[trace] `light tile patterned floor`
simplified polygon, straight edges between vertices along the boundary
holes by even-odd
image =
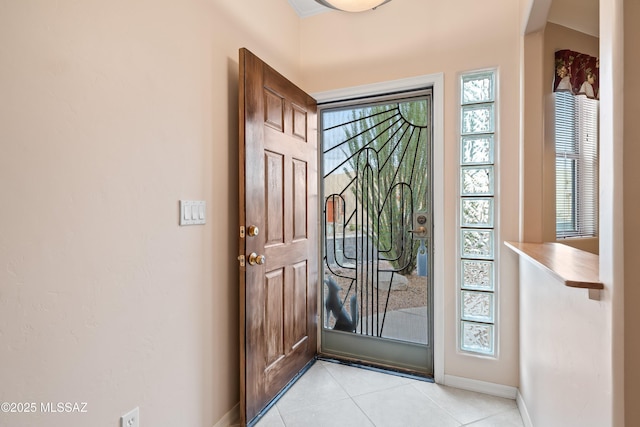
[[[317,361],[270,410],[256,425],[256,427],[331,427],[335,426],[364,427],[456,427],[461,426],[484,427],[522,427],[523,423],[515,401],[457,389],[426,382],[325,361]]]

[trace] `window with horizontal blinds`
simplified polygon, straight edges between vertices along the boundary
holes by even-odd
[[[598,101],[582,95],[575,96],[569,92],[555,92],[555,140],[556,162],[556,234],[557,238],[576,237],[593,237],[597,236],[598,210]]]

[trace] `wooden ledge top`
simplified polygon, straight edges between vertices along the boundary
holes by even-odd
[[[599,279],[599,256],[591,253],[558,243],[536,243],[510,242],[504,241],[505,245],[520,255],[530,260],[534,263],[544,268],[563,281],[566,286],[578,288],[591,289],[604,289],[604,285]]]

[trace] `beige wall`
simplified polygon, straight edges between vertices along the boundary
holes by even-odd
[[[603,427],[612,425],[610,338],[608,324],[610,314],[607,303],[588,299],[588,290],[569,287],[548,272],[523,257],[520,263],[520,393],[533,426],[556,427],[578,426],[585,427]]]
[[[524,35],[523,76],[523,84],[524,100],[523,105],[522,178],[522,208],[520,214],[522,218],[522,224],[520,240],[524,242],[543,243],[543,217],[544,207],[543,186],[545,173],[543,160],[544,156],[544,121],[545,99],[543,95],[545,86],[544,81],[544,31],[541,30]]]
[[[518,240],[518,216],[511,213],[518,212],[520,74],[520,17],[522,12],[518,2],[464,0],[460,2],[426,2],[416,1],[392,2],[374,11],[355,15],[332,12],[305,19],[301,22],[301,55],[302,87],[312,93],[435,73],[444,73],[444,165],[445,195],[457,194],[459,89],[458,78],[462,72],[496,66],[499,74],[498,154],[501,180],[498,192],[501,209],[498,213],[500,234],[496,238],[496,247],[501,261],[499,279],[499,353],[496,359],[475,357],[462,354],[457,349],[456,255],[457,227],[456,219],[457,197],[445,197],[445,223],[435,225],[445,229],[444,279],[445,301],[445,374],[517,387],[518,376],[517,315],[517,258],[503,247],[502,240]]]
[[[637,53],[640,42],[640,30],[637,23],[640,18],[640,3],[632,0],[625,0],[624,5],[624,147],[624,181],[628,184],[624,185],[624,302],[624,334],[625,358],[624,369],[626,413],[626,426],[640,425],[640,367],[640,313],[637,306],[640,301],[640,284],[637,267],[640,263],[640,226],[638,222],[638,215],[640,211],[640,170],[636,163],[640,156],[640,130],[637,124],[640,111],[637,99],[640,94],[640,82],[636,76],[640,63]]]
[[[0,9],[0,219],[0,401],[41,402],[87,402],[88,414],[0,414],[2,426],[119,426],[119,416],[139,405],[143,426],[212,426],[238,403],[237,188],[237,90],[238,48],[246,46],[294,80],[299,80],[299,19],[285,0],[79,1],[1,0]],[[207,200],[207,225],[178,227],[178,199]]]

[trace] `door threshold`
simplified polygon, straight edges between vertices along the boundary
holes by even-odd
[[[415,371],[401,369],[393,367],[353,360],[345,358],[338,358],[327,355],[318,355],[315,359],[322,361],[353,367],[396,376],[421,381],[426,382],[435,383],[434,376]]]

